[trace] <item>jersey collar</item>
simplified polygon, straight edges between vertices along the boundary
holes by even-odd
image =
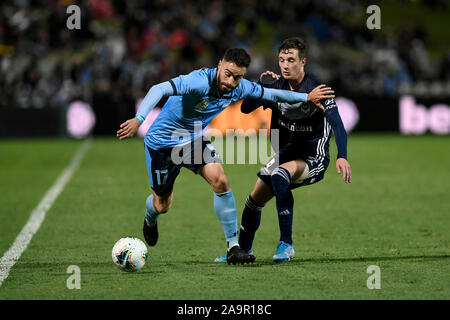
[[[306,80],[308,76],[308,75],[306,72],[302,80],[302,81],[292,90],[297,91],[302,87]],[[283,87],[287,88],[287,90],[290,90],[290,88],[288,80],[283,77],[281,77],[285,80],[284,81]]]

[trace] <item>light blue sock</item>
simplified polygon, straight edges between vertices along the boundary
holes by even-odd
[[[153,194],[151,194],[146,200],[146,212],[145,217],[147,224],[147,225],[151,226],[155,225],[158,218],[160,214],[154,209],[153,204]]]
[[[214,193],[214,207],[216,214],[220,221],[222,225],[227,243],[229,248],[238,245],[238,223],[237,214],[234,195],[233,196],[232,189],[228,191],[223,193]]]

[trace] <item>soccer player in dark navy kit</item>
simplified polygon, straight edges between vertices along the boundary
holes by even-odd
[[[203,137],[203,131],[212,119],[230,105],[244,98],[262,99],[274,102],[287,102],[294,103],[311,101],[318,106],[322,99],[335,96],[330,88],[318,87],[308,94],[270,88],[264,88],[259,84],[243,79],[244,75],[250,63],[250,57],[245,50],[237,48],[228,49],[216,68],[203,68],[152,86],[140,106],[135,118],[128,120],[121,125],[116,135],[122,140],[134,135],[150,111],[164,97],[169,97],[159,114],[145,136],[145,153],[152,193],[146,200],[146,211],[143,228],[144,238],[150,246],[156,245],[158,238],[157,220],[160,214],[168,212],[172,202],[174,182],[182,166],[203,177],[211,186],[214,192],[214,210],[222,224],[228,246],[226,261],[233,264],[252,263],[255,257],[240,248],[238,242],[237,214],[234,197],[220,159],[211,143]]]
[[[279,146],[274,144],[275,139],[271,137],[273,147],[276,153],[261,170],[258,174],[258,179],[251,194],[247,198],[243,212],[239,238],[240,247],[247,252],[252,253],[253,240],[260,223],[262,207],[275,195],[279,221],[280,239],[273,260],[277,262],[290,260],[295,255],[292,239],[292,230],[294,198],[291,190],[299,187],[313,184],[322,180],[330,160],[329,153],[329,141],[332,129],[334,133],[338,151],[336,165],[338,173],[342,172],[344,182],[349,183],[351,179],[351,169],[347,159],[347,135],[338,112],[337,106],[333,98],[321,100],[320,109],[309,103],[300,102],[292,104],[282,102],[274,103],[266,101],[246,98],[242,104],[241,109],[242,113],[250,113],[262,105],[266,108],[272,109],[271,130],[279,130]],[[304,41],[299,38],[289,38],[284,41],[280,47],[278,56],[281,76],[269,71],[264,72],[260,78],[260,83],[265,87],[308,93],[321,83],[305,73],[304,68],[306,61],[305,53],[306,49]],[[224,262],[224,256],[216,258],[216,262]]]

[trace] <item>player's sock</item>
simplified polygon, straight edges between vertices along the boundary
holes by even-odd
[[[237,224],[237,213],[235,203],[235,199],[231,189],[229,191],[222,193],[214,193],[214,206],[215,212],[221,223],[223,228],[226,240],[228,245],[228,250],[234,246],[238,245],[237,233],[238,229]]]
[[[288,193],[284,199],[282,205],[277,205],[277,209],[279,216],[280,240],[292,245],[293,244],[292,235],[293,215],[293,211],[294,199],[291,191],[288,191]]]
[[[239,246],[247,252],[249,252],[252,247],[253,242],[255,233],[259,227],[261,219],[261,212],[263,207],[256,203],[250,195],[247,198],[245,206],[243,211],[241,225],[239,232]]]
[[[283,241],[289,244],[292,244],[292,233],[293,213],[293,209],[294,199],[291,191],[289,188],[291,177],[289,171],[282,167],[277,167],[273,172],[271,176],[271,180],[274,192],[276,199],[276,205],[278,213],[280,233],[280,241]]]
[[[151,194],[146,200],[146,210],[145,219],[146,221],[148,226],[154,226],[160,214],[154,209],[153,202],[153,194]]]

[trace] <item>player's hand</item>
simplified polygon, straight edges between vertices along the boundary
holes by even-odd
[[[117,132],[117,137],[121,140],[134,136],[138,130],[140,125],[140,123],[137,119],[133,118],[128,120],[120,125],[120,128]]]
[[[348,162],[345,158],[338,158],[336,162],[336,166],[338,174],[342,174],[340,173],[342,172],[343,181],[346,183],[350,183],[351,181],[351,168]]]
[[[260,81],[263,82],[263,78],[267,76],[271,76],[273,78],[271,79],[279,80],[280,77],[281,76],[271,71],[266,71],[260,75]]]
[[[315,88],[308,94],[307,101],[311,102],[316,105],[316,106],[322,110],[325,110],[323,106],[320,102],[320,101],[326,99],[333,98],[335,97],[334,92],[330,87],[326,87],[326,85],[325,84],[321,84]]]

